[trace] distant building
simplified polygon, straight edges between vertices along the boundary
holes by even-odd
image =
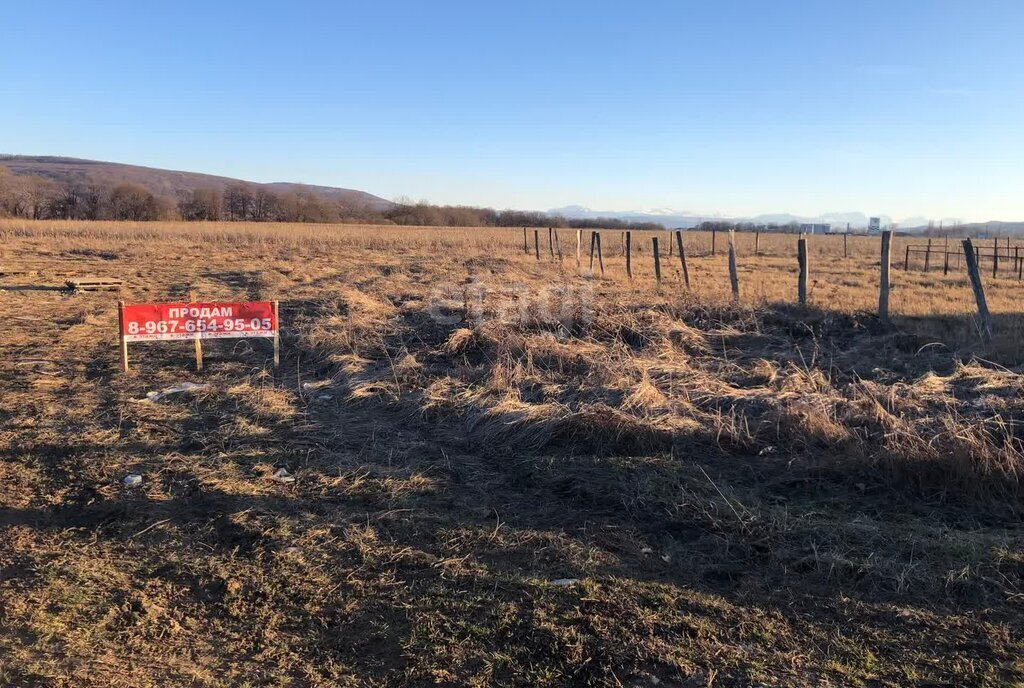
[[[806,234],[823,234],[831,232],[831,225],[824,223],[805,223],[800,225],[800,232]]]
[[[868,225],[868,233],[879,233],[881,230],[881,222],[879,217],[870,217]]]

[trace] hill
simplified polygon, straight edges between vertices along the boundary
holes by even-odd
[[[130,183],[140,185],[156,196],[177,199],[196,189],[215,189],[222,191],[230,185],[245,184],[275,192],[304,192],[332,201],[373,210],[386,210],[394,205],[390,201],[359,190],[285,182],[259,183],[208,174],[154,168],[119,163],[52,156],[0,155],[0,166],[7,167],[14,175],[35,175],[50,179],[62,185],[94,185],[111,186],[121,183]]]

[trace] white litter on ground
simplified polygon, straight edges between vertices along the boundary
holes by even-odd
[[[207,389],[210,385],[190,382],[184,382],[158,391],[153,391],[147,392],[145,398],[134,400],[138,403],[154,403],[168,396],[175,394],[192,391]]]
[[[286,469],[282,467],[275,472],[270,478],[272,480],[287,484],[295,482],[295,477],[290,474]]]
[[[561,586],[565,587],[575,585],[579,583],[579,579],[571,578],[565,578],[561,579],[556,579],[551,581],[551,585]]]

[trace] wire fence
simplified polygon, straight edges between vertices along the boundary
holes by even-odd
[[[965,268],[965,256],[962,239],[945,237],[940,241],[930,241],[922,244],[906,244],[904,251],[904,271],[913,269],[926,272],[941,269],[944,275],[949,274],[950,270],[960,271]],[[979,266],[991,272],[992,277],[1007,276],[1016,276],[1018,280],[1024,279],[1024,243],[1014,243],[1009,237],[1004,240],[993,239],[991,245],[985,245],[981,239],[974,246],[974,254]]]

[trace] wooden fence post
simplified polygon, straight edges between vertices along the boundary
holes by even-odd
[[[681,265],[682,273],[685,285],[689,290],[690,286],[690,283],[681,230],[676,230],[675,235]]]
[[[527,231],[526,227],[523,227],[523,236],[524,254],[529,254],[527,235]]]
[[[668,236],[669,241],[668,242],[669,248],[669,252],[668,257],[671,258],[673,257],[673,245],[671,233],[669,233]]]
[[[929,236],[927,242],[924,265],[924,270],[926,273],[929,272],[930,266],[930,256],[932,240]]]
[[[128,372],[129,368],[128,349],[128,343],[124,336],[124,307],[125,305],[123,301],[118,301],[118,327],[121,368],[122,372]]]
[[[716,240],[717,230],[714,228],[712,228],[712,250],[711,252],[712,256],[716,255]]]
[[[552,260],[554,257],[553,233],[553,228],[549,226],[549,236],[548,234],[549,242],[549,253]]]
[[[963,248],[969,277],[975,297],[982,326],[982,336],[987,343],[992,340],[992,327],[979,269],[973,245],[970,239],[963,239]]]
[[[560,241],[557,229],[556,227],[554,230],[554,239],[557,255],[560,265],[563,259],[563,256],[560,244]]]
[[[800,304],[805,306],[807,302],[808,261],[807,246],[807,242],[806,237],[802,236],[798,239],[798,261],[799,265],[798,288],[798,300]]]
[[[539,245],[539,230],[534,229],[535,256],[538,261],[540,260]]]
[[[653,256],[656,280],[660,286],[661,281],[661,277],[660,258],[658,237],[652,237],[653,252]]]
[[[582,235],[583,229],[576,229],[576,258],[577,268],[579,268],[581,264],[581,249]]]
[[[892,236],[892,230],[887,230],[882,232],[881,241],[881,269],[879,299],[879,318],[885,323],[889,323],[889,301],[890,279],[890,260]]]
[[[732,293],[734,300],[739,300],[739,285],[736,261],[735,242],[735,234],[734,230],[729,230],[728,241],[728,259],[730,280]]]
[[[847,230],[845,234],[844,232],[843,239],[844,259],[848,257],[848,243],[849,227],[849,223],[847,223]]]
[[[993,264],[993,269],[992,274],[993,278],[997,277],[998,268],[999,252],[999,247],[998,238],[994,239]]]
[[[630,230],[625,232],[624,248],[626,264],[626,269],[627,275],[630,280],[632,279],[631,264],[631,234]]]
[[[590,253],[590,259],[589,268],[591,272],[593,271],[595,250],[597,239],[597,234],[596,230],[591,232]]]
[[[944,276],[948,275],[949,265],[949,258],[948,233],[944,240],[944,261],[943,272]]]
[[[904,267],[905,271],[909,270],[909,261],[910,249],[910,245],[908,244],[906,248]]]
[[[597,254],[601,275],[604,276],[603,257],[601,240],[601,236],[599,232],[595,232],[596,240]]]
[[[759,256],[759,230],[755,230],[755,257]]]

